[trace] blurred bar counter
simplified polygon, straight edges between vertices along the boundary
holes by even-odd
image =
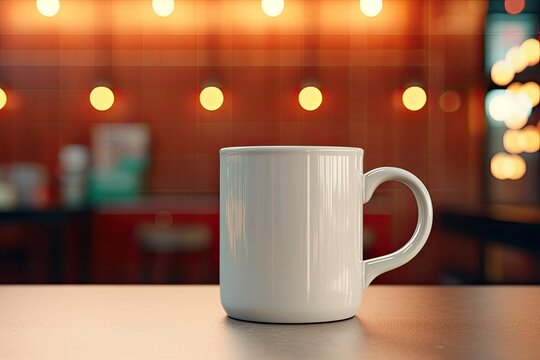
[[[218,271],[219,261],[219,196],[215,193],[201,193],[180,195],[160,195],[144,196],[135,201],[111,203],[96,208],[93,225],[95,231],[92,249],[92,283],[217,283],[219,275]]]
[[[0,211],[0,225],[39,226],[46,229],[47,250],[49,261],[49,267],[48,282],[53,283],[62,283],[66,282],[66,255],[65,251],[67,242],[68,228],[74,227],[77,231],[79,255],[78,262],[79,266],[78,273],[79,281],[85,283],[89,282],[90,272],[90,257],[87,255],[90,253],[92,238],[92,219],[93,209],[89,207],[74,208],[54,207],[49,208],[22,208]],[[5,257],[9,257],[9,252],[6,254],[2,252]],[[30,264],[20,264],[26,268]]]
[[[141,265],[144,255],[137,237],[141,225],[155,227],[159,236],[169,231],[177,235],[179,228],[193,238],[193,232],[185,226],[197,225],[206,229],[204,233],[209,234],[209,246],[204,255],[204,262],[207,268],[203,279],[195,273],[194,281],[206,283],[217,282],[219,227],[219,199],[217,194],[198,194],[194,195],[143,196],[134,200],[89,206],[77,207],[18,208],[0,211],[0,226],[37,227],[39,240],[45,240],[47,251],[47,275],[38,281],[31,277],[21,282],[78,283],[141,283]],[[18,268],[26,268],[33,263],[28,259],[24,261],[18,260]],[[9,258],[9,251],[1,250],[0,255]],[[36,244],[36,239],[32,238],[30,244]]]
[[[536,282],[540,280],[540,227],[540,209],[536,207],[507,205],[485,205],[476,207],[460,208],[449,208],[441,210],[439,214],[439,221],[442,229],[451,233],[463,235],[460,240],[472,240],[478,244],[478,265],[479,269],[478,282],[483,284],[492,282],[487,275],[487,252],[490,244],[502,244],[525,252],[535,257],[534,275]]]

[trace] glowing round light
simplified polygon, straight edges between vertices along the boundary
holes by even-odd
[[[321,103],[322,105],[323,97],[321,91],[317,87],[311,86],[303,88],[300,92],[298,96],[298,101],[302,108],[308,111],[313,111],[320,107]]]
[[[263,11],[267,16],[272,17],[276,17],[280,15],[283,11],[285,5],[284,0],[262,0],[261,3],[261,7]]]
[[[503,121],[508,118],[512,117],[512,112],[513,98],[506,93],[502,93],[493,97],[489,103],[488,106],[489,113],[492,118],[497,121]]]
[[[58,0],[37,0],[36,2],[36,6],[39,12],[44,16],[48,17],[52,17],[56,15],[59,11],[60,7],[60,1]]]
[[[515,130],[520,129],[527,124],[528,120],[528,116],[513,116],[508,118],[504,119],[504,123],[507,128]]]
[[[175,7],[175,1],[173,0],[152,0],[152,7],[154,11],[157,15],[162,17],[166,17],[170,16],[173,12]]]
[[[508,178],[506,168],[505,170],[504,166],[507,161],[507,154],[503,153],[497,153],[491,158],[490,165],[491,174],[496,178],[501,180],[506,179]]]
[[[513,64],[505,60],[499,60],[492,65],[491,72],[491,78],[494,83],[501,86],[507,85],[513,79],[515,74],[514,72],[514,68]]]
[[[522,12],[525,6],[525,0],[505,0],[504,3],[505,10],[510,14],[514,15],[519,13]]]
[[[440,96],[439,100],[439,104],[442,110],[449,113],[457,111],[460,107],[461,103],[460,94],[455,91],[450,90],[445,92]]]
[[[522,152],[523,151],[522,147],[520,143],[520,138],[521,136],[520,131],[516,130],[506,130],[503,136],[503,146],[506,151],[512,154],[518,154]]]
[[[524,160],[521,156],[517,155],[509,155],[509,159],[507,161],[512,163],[512,169],[513,169],[512,173],[507,177],[512,180],[516,180],[519,179],[525,175],[526,171],[526,164]]]
[[[105,111],[109,109],[113,106],[115,98],[114,99],[114,94],[112,90],[104,86],[100,86],[93,89],[90,94],[90,102],[95,109],[101,111]]]
[[[516,74],[524,70],[528,66],[529,58],[527,52],[522,47],[518,46],[514,46],[508,50],[505,57],[505,61],[513,65],[513,69]]]
[[[0,87],[0,110],[5,107],[5,106],[7,103],[7,96],[6,92],[2,89]]]
[[[213,86],[210,86],[203,89],[200,94],[199,99],[202,107],[209,111],[214,111],[220,108],[224,101],[224,96],[221,90],[217,87]]]
[[[528,93],[522,92],[520,87],[520,92],[517,94],[508,93],[513,99],[513,106],[512,112],[514,116],[522,116],[529,117],[532,112],[532,103],[530,99]]]
[[[427,101],[427,95],[425,91],[421,87],[413,86],[406,89],[403,93],[402,97],[402,101],[405,107],[409,110],[413,111],[417,111],[423,108]]]
[[[510,91],[505,91],[494,96],[489,100],[488,109],[489,114],[493,120],[500,121],[510,121],[515,118],[528,118],[532,111],[532,107],[531,102],[527,94],[519,92],[516,94]]]
[[[539,104],[540,100],[540,87],[538,83],[534,82],[531,81],[524,84],[519,87],[519,89],[518,93],[522,93],[526,95],[529,99],[531,103],[532,107],[533,107]]]
[[[511,92],[516,94],[518,93],[521,86],[521,83],[519,82],[514,82],[509,85],[508,86],[506,90],[510,91]]]
[[[523,151],[529,153],[534,153],[540,150],[540,132],[537,127],[533,125],[528,125],[524,129],[520,131],[520,145]]]
[[[538,64],[540,56],[540,43],[538,39],[534,38],[532,38],[525,40],[520,46],[520,47],[527,55],[529,60],[528,65],[531,66]]]
[[[496,178],[501,180],[508,179],[516,180],[522,177],[526,172],[526,164],[524,160],[521,156],[517,155],[511,155],[503,153],[496,153],[492,158],[490,162],[490,166],[491,174]]]
[[[381,0],[360,0],[360,9],[363,14],[369,17],[374,17],[378,15],[382,11],[383,5],[383,1]]]

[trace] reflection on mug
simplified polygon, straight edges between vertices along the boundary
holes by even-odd
[[[232,348],[239,353],[233,355],[237,358],[261,358],[261,357],[278,359],[289,358],[330,359],[352,358],[362,350],[365,337],[360,319],[356,317],[343,321],[315,324],[269,324],[253,323],[236,320],[226,317],[223,321],[227,339],[232,343]]]
[[[229,168],[226,174],[227,181],[238,185],[228,190],[225,203],[227,228],[228,234],[228,246],[231,255],[235,261],[246,261],[248,249],[247,245],[245,223],[246,211],[245,207],[246,199],[246,174],[242,170],[242,165],[241,158],[236,156],[231,156],[229,160]],[[241,256],[241,259],[236,258]]]

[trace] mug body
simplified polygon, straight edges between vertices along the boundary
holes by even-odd
[[[332,147],[270,146],[228,148],[220,150],[220,280],[221,302],[228,315],[238,319],[263,322],[296,323],[335,321],[354,316],[360,305],[363,287],[362,242],[362,211],[363,181],[362,170],[363,150],[358,148]]]

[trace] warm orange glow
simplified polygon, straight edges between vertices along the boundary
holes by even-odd
[[[162,17],[166,17],[170,16],[173,12],[175,7],[175,1],[173,0],[152,0],[152,7],[154,11],[157,15]]]
[[[320,107],[323,100],[323,96],[320,90],[316,87],[312,86],[304,87],[300,92],[298,96],[298,100],[301,107],[308,111],[313,111]]]
[[[506,151],[512,154],[518,154],[522,152],[523,150],[520,144],[520,131],[518,130],[506,130],[503,136],[503,146]]]
[[[540,56],[540,43],[538,39],[534,38],[531,38],[526,40],[521,44],[520,48],[527,54],[528,58],[528,65],[531,66],[538,64]]]
[[[518,92],[521,93],[526,94],[526,95],[530,100],[533,107],[539,104],[540,100],[540,88],[537,82],[528,82],[522,85],[521,85]]]
[[[427,101],[427,95],[424,89],[420,87],[416,86],[408,87],[404,92],[402,96],[402,101],[404,106],[409,110],[413,111],[417,111],[423,108]]]
[[[442,110],[449,113],[457,111],[460,108],[461,104],[461,99],[459,94],[455,91],[450,90],[445,92],[441,95],[441,96],[439,100],[439,104]]]
[[[505,60],[499,60],[492,65],[491,72],[491,78],[494,83],[501,86],[507,85],[514,77],[514,66],[509,62]]]
[[[39,12],[44,16],[48,17],[52,17],[56,15],[59,11],[60,7],[60,1],[58,0],[37,0],[36,2],[36,6]]]
[[[528,120],[528,117],[524,116],[514,116],[504,119],[504,123],[507,128],[515,130],[520,129],[527,124]]]
[[[525,175],[526,171],[526,164],[524,160],[521,156],[517,155],[509,155],[510,157],[510,161],[512,162],[513,170],[512,174],[509,177],[509,179],[514,180],[520,179],[521,178]]]
[[[363,34],[394,34],[407,33],[410,29],[410,19],[418,9],[414,2],[404,1],[384,1],[384,10],[374,19],[367,17],[359,10],[359,0],[322,0],[315,5],[310,1],[284,1],[285,8],[277,18],[268,17],[261,8],[262,0],[175,0],[173,12],[165,19],[157,15],[152,6],[154,0],[60,0],[61,8],[53,19],[46,18],[37,11],[35,0],[1,1],[0,20],[2,35],[25,33],[55,34],[59,31],[65,34],[98,34],[107,33],[114,28],[114,35],[123,35],[148,34],[152,35],[215,34],[243,33],[258,34],[313,34],[313,17],[305,15],[314,7],[320,15],[317,19],[317,32],[321,34]],[[453,31],[460,33],[468,33],[476,28],[477,21],[471,20],[479,17],[485,6],[480,2],[468,4],[469,16],[466,21],[461,20],[458,25],[451,25]],[[102,13],[107,12],[107,21],[103,21]],[[277,55],[282,57],[284,53],[276,51]]]
[[[488,108],[489,114],[493,120],[500,121],[507,121],[514,122],[518,119],[524,118],[526,119],[530,116],[532,109],[531,101],[525,93],[520,92],[516,93],[509,91],[496,90],[502,92],[492,97],[489,101]]]
[[[90,102],[95,109],[101,111],[105,111],[109,109],[113,106],[114,102],[114,94],[112,90],[104,86],[100,86],[93,89],[90,94]]]
[[[508,84],[507,90],[515,94],[517,94],[518,93],[520,88],[522,84],[519,82],[514,82],[509,85]]]
[[[7,96],[6,92],[2,89],[0,87],[0,110],[5,107],[5,106],[7,103]]]
[[[209,111],[214,111],[220,108],[224,101],[224,96],[221,90],[217,87],[213,86],[210,86],[203,89],[200,94],[199,99],[202,107]]]
[[[529,58],[527,52],[522,47],[518,46],[514,46],[507,51],[505,58],[506,62],[513,65],[513,69],[516,74],[522,71],[527,67],[529,62]]]
[[[264,13],[270,17],[277,17],[283,12],[285,4],[284,0],[262,0],[261,3],[261,7]]]
[[[507,170],[505,166],[507,162],[507,154],[503,153],[497,153],[491,158],[490,164],[491,174],[496,178],[502,180],[508,178],[508,174],[513,172],[513,169]]]
[[[382,10],[383,6],[383,1],[381,0],[360,0],[360,8],[363,14],[369,17],[374,17],[380,14]]]
[[[526,172],[526,164],[524,160],[521,156],[517,155],[511,155],[504,153],[496,153],[492,158],[490,162],[490,168],[492,175],[496,178],[501,180],[508,179],[516,180],[522,177]]]
[[[524,129],[520,131],[520,140],[519,138],[520,145],[523,151],[529,153],[534,153],[540,150],[540,133],[537,127],[533,125],[528,125]]]
[[[525,6],[525,0],[505,0],[504,3],[505,10],[510,14],[514,15],[519,13],[522,12]]]
[[[513,98],[513,105],[512,112],[513,116],[521,116],[530,117],[532,110],[532,105],[531,101],[529,97],[526,93],[522,92],[520,87],[520,92],[515,95],[509,92],[506,93]]]

